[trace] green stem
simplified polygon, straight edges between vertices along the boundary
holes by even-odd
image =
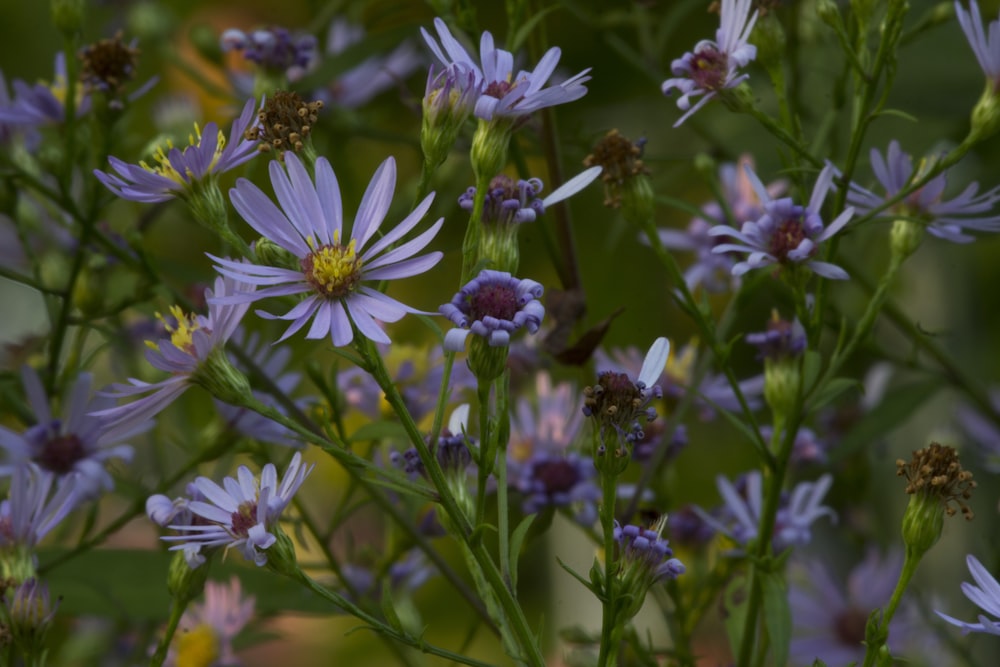
[[[493,175],[481,174],[477,178],[476,192],[473,204],[473,210],[468,223],[462,246],[463,258],[460,283],[460,288],[470,281],[473,277],[473,272],[478,262],[483,213],[486,194]]]
[[[880,650],[888,638],[889,626],[905,591],[915,573],[922,555],[915,550],[907,547],[905,552],[904,563],[898,580],[889,602],[883,613],[879,626],[878,636],[884,639],[882,643],[867,646],[863,667],[874,667]]]
[[[621,638],[621,627],[616,610],[618,593],[616,566],[614,531],[616,496],[616,477],[602,470],[601,474],[602,502],[600,516],[603,537],[604,559],[604,586],[601,597],[602,607],[602,628],[600,650],[598,664],[602,667],[609,667],[616,664]],[[606,456],[611,456],[610,447]]]
[[[170,644],[189,601],[175,597],[172,603],[171,612],[165,632],[159,643],[150,663],[152,667],[161,667],[166,659]]]
[[[510,536],[507,478],[507,453],[508,437],[497,437],[497,456],[495,473],[497,485],[497,501],[499,556],[499,562],[501,574],[505,582],[516,597],[516,590],[513,584],[516,578],[511,571],[509,535]],[[497,412],[496,419],[497,423],[496,432],[498,436],[509,432],[509,421],[508,396],[509,390],[508,375],[506,372],[496,384],[497,392]],[[501,422],[507,422],[506,429]]]
[[[296,567],[296,573],[288,573],[289,578],[300,583],[320,597],[328,601],[366,623],[376,632],[426,653],[451,661],[476,667],[493,667],[488,663],[484,663],[430,644],[403,631],[386,624],[371,615],[339,594],[324,587]]]

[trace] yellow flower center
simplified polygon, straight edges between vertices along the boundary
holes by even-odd
[[[666,366],[666,373],[667,377],[676,382],[683,385],[687,385],[693,376],[694,364],[696,360],[697,346],[697,339],[691,339],[693,340],[678,353],[672,350],[668,358]]]
[[[212,627],[207,624],[202,624],[194,629],[181,635],[178,639],[176,663],[177,667],[211,667],[219,657],[219,642],[216,634]]]
[[[331,299],[344,297],[351,292],[360,280],[362,262],[356,251],[356,240],[352,239],[347,246],[339,244],[340,234],[334,234],[333,243],[317,246],[312,238],[308,239],[309,246],[314,249],[310,254],[300,260],[300,265],[307,281],[321,294]]]
[[[190,171],[183,175],[170,163],[169,154],[174,147],[172,139],[168,139],[154,149],[152,157],[156,164],[151,165],[145,161],[140,161],[139,165],[145,170],[170,179],[181,185],[185,185],[190,181],[192,176]],[[207,170],[209,173],[215,167],[226,145],[225,135],[219,129],[218,138],[212,160]],[[188,140],[189,145],[184,150],[201,143],[202,136],[199,124],[194,123],[194,134],[189,135]]]
[[[180,307],[175,305],[170,307],[170,313],[177,324],[171,325],[163,315],[156,313],[157,319],[164,323],[165,328],[170,334],[170,340],[173,345],[189,354],[194,355],[193,332],[201,328],[197,318],[194,314],[185,313]],[[158,344],[151,341],[146,341],[147,346],[153,349],[159,350]]]

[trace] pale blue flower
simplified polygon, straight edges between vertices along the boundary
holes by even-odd
[[[329,336],[334,346],[345,346],[353,341],[355,326],[361,335],[375,342],[390,343],[390,339],[375,321],[396,322],[407,313],[420,313],[364,283],[368,281],[391,280],[419,275],[436,265],[443,255],[438,251],[415,257],[435,236],[443,224],[443,218],[412,240],[394,245],[421,221],[434,199],[431,192],[405,219],[380,237],[376,236],[391,204],[396,178],[396,165],[391,156],[378,167],[363,197],[349,234],[345,231],[339,185],[330,163],[321,156],[315,163],[315,184],[298,156],[287,153],[284,168],[279,161],[271,161],[269,171],[280,208],[252,182],[240,178],[230,194],[234,207],[253,229],[291,253],[298,259],[299,269],[252,264],[210,256],[220,273],[263,288],[216,301],[247,304],[267,297],[309,293],[285,315],[258,314],[269,319],[292,320],[278,342],[283,341],[313,320],[305,338],[320,339]]]
[[[456,65],[475,73],[476,86],[481,93],[476,104],[475,114],[478,118],[489,121],[495,117],[516,119],[540,109],[576,100],[584,96],[588,90],[582,84],[589,80],[589,68],[555,86],[544,87],[553,73],[560,59],[561,49],[552,46],[543,56],[533,71],[522,70],[515,73],[513,53],[495,47],[493,37],[488,31],[483,33],[480,46],[480,65],[452,35],[442,19],[436,18],[434,23],[441,44],[425,29],[421,29],[424,38],[436,58],[446,67]]]
[[[1000,198],[1000,187],[978,194],[978,183],[974,182],[950,201],[944,201],[943,196],[947,183],[947,170],[932,179],[920,188],[889,208],[879,212],[879,218],[915,218],[926,223],[928,232],[936,237],[958,243],[972,242],[974,237],[963,232],[967,230],[995,232],[1000,231],[1000,215],[988,215]],[[874,209],[882,207],[886,200],[894,198],[920,174],[920,168],[915,174],[911,156],[902,151],[898,141],[892,140],[884,157],[877,149],[872,149],[870,155],[872,170],[886,193],[881,197],[853,182],[847,194],[847,201],[862,215]]]
[[[248,100],[241,114],[232,124],[228,140],[214,122],[206,125],[203,131],[196,127],[189,146],[180,149],[169,143],[164,147],[158,147],[154,155],[155,167],[142,161],[137,165],[130,164],[110,155],[108,161],[117,174],[94,170],[94,175],[112,192],[123,199],[149,203],[160,202],[188,195],[196,183],[212,176],[223,173],[248,161],[258,153],[256,140],[246,140],[244,132],[257,123],[254,100]]]
[[[42,469],[59,477],[77,476],[77,491],[81,498],[90,498],[113,488],[113,481],[105,466],[109,459],[132,460],[133,448],[122,441],[147,430],[152,426],[151,422],[139,422],[127,430],[109,428],[107,421],[90,413],[115,405],[113,399],[91,395],[92,375],[83,372],[77,376],[63,402],[63,414],[59,417],[53,415],[44,388],[38,375],[31,367],[25,366],[22,370],[22,380],[27,398],[37,422],[19,435],[0,425],[0,446],[7,451],[8,462],[0,467],[0,473],[9,474],[11,470],[32,461]]]
[[[805,207],[795,204],[791,198],[772,199],[761,180],[747,167],[747,173],[763,205],[764,214],[757,220],[744,222],[739,230],[727,225],[720,225],[709,229],[711,236],[728,236],[740,242],[717,245],[712,251],[716,253],[733,252],[748,253],[747,259],[732,266],[733,275],[742,275],[749,270],[777,264],[782,267],[801,265],[824,277],[831,279],[848,279],[848,274],[842,268],[833,264],[813,259],[821,243],[829,239],[844,227],[853,215],[855,209],[848,207],[829,225],[824,226],[820,213],[821,206],[832,186],[835,169],[829,165],[819,173],[809,204]]]
[[[81,500],[76,488],[77,477],[68,477],[57,482],[57,476],[42,470],[31,462],[14,468],[12,472],[8,498],[0,503],[0,550],[22,547],[31,550],[72,511],[77,508]]]
[[[750,14],[753,0],[722,0],[720,12],[720,26],[716,33],[716,40],[703,40],[697,43],[693,52],[689,52],[671,62],[671,69],[676,78],[667,79],[661,86],[663,94],[670,95],[676,89],[681,93],[676,106],[685,112],[673,127],[678,126],[715,96],[719,91],[735,87],[748,78],[749,74],[740,74],[738,70],[756,58],[756,47],[748,42],[757,17],[757,13]],[[691,97],[705,95],[695,105],[691,105]]]
[[[488,344],[494,347],[507,346],[513,333],[522,328],[527,329],[529,333],[536,333],[546,310],[539,300],[543,292],[541,284],[529,279],[519,279],[506,272],[483,269],[478,276],[465,285],[453,298],[450,303],[441,306],[438,311],[457,326],[445,335],[444,348],[450,351],[463,351],[467,337],[470,333],[487,339]]]
[[[247,560],[252,560],[258,567],[267,564],[267,551],[278,539],[271,531],[276,527],[282,513],[313,468],[313,465],[303,465],[300,453],[296,451],[283,477],[279,482],[274,464],[268,463],[264,467],[258,480],[245,465],[239,467],[236,478],[225,477],[222,487],[206,477],[196,478],[194,486],[209,501],[191,500],[187,505],[187,509],[202,520],[192,524],[173,524],[168,526],[185,534],[162,537],[163,541],[184,542],[171,547],[171,550],[184,550],[186,556],[194,550],[219,547],[238,548]],[[200,563],[189,558],[188,562],[191,567],[197,567]]]
[[[941,618],[955,626],[962,628],[964,633],[977,632],[1000,635],[1000,609],[1000,586],[995,577],[970,553],[966,558],[967,566],[977,585],[966,582],[961,583],[961,588],[964,595],[983,611],[995,618],[991,618],[982,613],[978,615],[978,623],[970,623],[956,619],[939,611],[935,611]]]
[[[50,84],[42,82],[32,85],[18,79],[13,80],[14,99],[0,106],[0,122],[14,126],[37,127],[49,124],[59,124],[66,120],[65,102],[68,84],[64,52],[60,52],[55,55],[54,78]],[[89,112],[91,104],[90,96],[82,92],[82,86],[76,92],[76,116],[81,116]]]
[[[982,69],[994,91],[1000,90],[1000,19],[990,22],[988,37],[984,27],[977,1],[970,0],[970,11],[964,10],[960,2],[955,0],[955,9],[958,20]]]

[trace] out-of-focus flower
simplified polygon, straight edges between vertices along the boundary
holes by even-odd
[[[949,201],[944,201],[943,196],[947,183],[947,170],[881,213],[879,217],[911,219],[926,226],[926,230],[936,237],[958,243],[970,242],[975,239],[964,230],[1000,232],[1000,215],[987,214],[1000,199],[1000,187],[978,195],[978,183],[972,183],[960,194]],[[886,200],[894,198],[915,179],[919,177],[926,164],[922,162],[915,173],[912,157],[902,151],[898,141],[892,140],[884,157],[877,149],[872,149],[870,155],[872,168],[876,178],[885,190],[884,196],[880,196],[852,182],[846,200],[862,215],[883,205]]]
[[[970,0],[970,11],[966,11],[958,0],[954,0],[956,15],[974,53],[987,79],[988,84],[994,93],[1000,91],[1000,29],[1000,20],[990,22],[988,36],[984,27],[977,0]]]
[[[202,132],[195,124],[195,135],[190,138],[190,145],[181,150],[168,141],[166,147],[158,147],[154,155],[156,165],[152,166],[142,161],[136,166],[109,155],[109,162],[118,175],[95,170],[94,175],[111,191],[124,199],[149,203],[166,201],[176,197],[188,197],[199,182],[230,170],[246,162],[257,154],[255,144],[242,136],[254,123],[254,100],[248,100],[241,114],[233,123],[227,140],[215,123],[208,123]]]
[[[445,350],[460,351],[465,348],[465,340],[470,333],[483,338],[493,347],[507,346],[513,333],[523,327],[530,333],[537,332],[544,314],[544,308],[538,299],[543,293],[542,285],[532,280],[515,278],[508,273],[485,269],[458,292],[449,303],[438,308],[440,312],[457,326],[446,334],[444,344]]]
[[[720,239],[709,234],[710,227],[730,221],[735,224],[758,219],[764,214],[763,204],[755,191],[747,169],[754,170],[753,158],[743,154],[736,164],[726,163],[719,166],[719,182],[725,206],[716,200],[702,205],[703,216],[692,219],[685,231],[661,229],[658,236],[665,247],[694,252],[697,260],[685,271],[685,282],[691,290],[701,285],[710,292],[722,293],[738,287],[739,279],[731,274],[736,260],[731,253],[714,253],[714,248],[720,244]],[[780,180],[767,185],[765,189],[769,197],[777,197],[788,188],[787,181]]]
[[[1000,635],[1000,616],[1000,584],[979,561],[975,556],[969,554],[966,558],[967,566],[977,585],[963,582],[961,588],[964,595],[983,611],[996,618],[991,618],[982,613],[978,617],[979,623],[971,623],[962,621],[935,610],[936,614],[946,621],[958,627],[962,628],[964,633],[977,632]]]
[[[233,640],[254,617],[256,597],[243,595],[239,578],[233,575],[228,584],[209,580],[205,585],[204,602],[190,604],[180,620],[173,650],[166,663],[181,667],[192,665],[209,665],[228,666],[241,664],[233,648]]]
[[[758,528],[763,502],[762,474],[757,470],[744,474],[735,485],[721,475],[716,478],[716,484],[724,503],[722,510],[716,513],[707,512],[698,507],[694,508],[701,518],[719,532],[725,534],[742,547],[758,536]],[[772,538],[774,551],[779,552],[791,546],[807,544],[811,539],[811,524],[825,515],[835,520],[835,511],[821,503],[833,480],[831,475],[825,474],[814,482],[802,482],[795,486],[789,495],[782,498],[777,515]]]
[[[77,55],[81,62],[80,81],[90,92],[98,91],[107,96],[113,108],[121,108],[120,95],[126,84],[134,78],[137,66],[137,59],[140,52],[135,39],[129,44],[125,45],[120,32],[115,37],[101,40],[85,47]],[[128,96],[129,101],[136,99],[147,91],[158,81],[158,77],[153,77]]]
[[[813,430],[806,427],[800,427],[796,433],[791,454],[790,463],[794,466],[804,466],[812,464],[821,464],[826,462],[830,445],[825,440],[821,440]],[[760,434],[765,441],[769,441],[773,435],[773,426],[760,426]]]
[[[604,205],[613,208],[621,208],[625,199],[634,198],[638,191],[646,189],[635,184],[639,180],[648,180],[648,170],[641,160],[645,139],[634,142],[625,137],[616,129],[612,129],[594,145],[592,152],[585,157],[584,165],[590,167],[598,166],[602,167],[601,178],[605,187],[605,198]]]
[[[888,603],[902,568],[902,553],[898,551],[883,555],[871,547],[863,560],[850,571],[845,586],[834,581],[829,570],[823,563],[814,560],[791,564],[789,599],[793,622],[793,634],[790,649],[793,664],[809,667],[818,659],[829,665],[844,665],[854,662],[859,664],[864,660],[866,626],[870,613]],[[931,632],[920,622],[920,611],[904,597],[889,626],[889,645],[893,655],[926,655],[935,648]]]
[[[956,411],[956,418],[960,427],[965,434],[968,442],[975,446],[980,455],[982,464],[989,472],[1000,473],[1000,428],[992,421],[977,410],[966,404],[960,404]],[[995,410],[1000,411],[1000,390],[993,389],[990,393],[990,401]]]
[[[515,74],[513,53],[495,47],[491,33],[484,32],[481,39],[480,56],[482,67],[452,35],[442,19],[436,18],[434,22],[441,44],[425,29],[421,29],[424,38],[436,58],[445,66],[458,65],[475,73],[477,86],[481,92],[474,112],[478,118],[488,121],[495,117],[516,119],[540,109],[580,99],[588,91],[582,84],[589,80],[589,68],[557,85],[544,87],[557,66],[561,53],[559,47],[552,47],[543,56],[533,71],[521,70]]]
[[[293,154],[286,155],[286,171],[276,160],[270,163],[271,180],[281,206],[280,210],[262,191],[246,179],[240,179],[230,195],[237,212],[257,231],[297,257],[300,270],[238,262],[211,256],[221,273],[264,288],[223,298],[225,303],[242,303],[245,309],[250,302],[272,296],[313,293],[284,315],[276,316],[259,312],[263,317],[293,321],[278,342],[286,339],[312,320],[307,339],[330,337],[334,346],[348,345],[353,339],[352,324],[367,339],[387,344],[391,340],[375,321],[396,322],[406,314],[420,312],[366,285],[364,281],[392,280],[421,274],[437,264],[443,253],[433,252],[414,258],[435,236],[443,223],[443,218],[413,240],[391,247],[422,220],[433,200],[432,192],[406,218],[371,245],[391,203],[396,177],[395,161],[390,157],[379,166],[367,188],[347,239],[343,227],[343,215],[339,187],[333,169],[324,157],[315,162],[315,185],[302,162]]]
[[[272,26],[247,33],[233,28],[224,31],[220,40],[223,51],[239,51],[245,59],[254,63],[262,69],[286,75],[290,82],[300,78],[316,56],[317,39],[311,35],[294,35],[284,27]]]
[[[747,333],[745,337],[748,343],[758,348],[758,359],[775,360],[800,357],[806,349],[807,341],[804,328],[797,319],[790,321],[780,319],[775,311],[772,318],[768,321],[766,330],[762,332]]]
[[[47,646],[45,637],[59,605],[58,599],[55,605],[51,605],[47,586],[35,577],[30,577],[4,592],[3,599],[3,612],[6,630],[9,634],[8,641],[13,640],[13,644],[29,660],[44,657]]]
[[[764,213],[758,220],[744,222],[740,230],[727,225],[712,227],[708,233],[713,236],[728,236],[741,242],[737,244],[724,243],[713,248],[714,253],[732,252],[747,253],[749,258],[734,265],[732,271],[737,277],[753,269],[775,264],[785,267],[793,267],[801,265],[824,277],[831,279],[848,279],[848,274],[841,268],[832,264],[812,259],[818,251],[820,243],[830,238],[846,225],[854,213],[853,208],[847,207],[829,226],[824,226],[820,213],[822,203],[831,187],[835,171],[832,166],[827,166],[819,173],[809,204],[805,207],[793,203],[791,198],[772,199],[764,185],[753,171],[747,167],[746,171],[762,204]]]
[[[756,58],[756,47],[748,42],[757,18],[756,11],[751,16],[752,0],[722,0],[720,12],[720,26],[716,33],[716,40],[703,40],[697,43],[693,51],[685,54],[671,63],[671,69],[676,78],[667,79],[661,86],[663,94],[670,95],[676,88],[681,94],[677,101],[678,108],[685,112],[673,127],[678,126],[715,96],[719,91],[735,87],[748,78],[749,74],[740,74],[739,69],[745,66]],[[690,97],[704,96],[692,107]]]
[[[570,384],[564,382],[554,387],[548,374],[543,372],[536,375],[536,390],[534,399],[524,396],[519,398],[511,416],[511,434],[508,450],[510,486],[522,494],[522,511],[529,515],[549,508],[566,508],[573,511],[575,520],[582,525],[592,525],[597,518],[596,503],[602,494],[595,482],[596,470],[591,459],[568,449],[578,434],[583,420],[579,395]]]
[[[247,560],[252,560],[258,566],[266,565],[268,559],[266,550],[278,540],[272,532],[278,524],[281,514],[312,469],[313,465],[303,465],[300,453],[296,451],[283,478],[279,482],[274,464],[265,465],[258,480],[245,465],[239,467],[236,478],[226,477],[222,487],[206,477],[198,477],[193,483],[209,502],[191,500],[187,506],[191,513],[205,520],[194,524],[175,524],[168,526],[185,534],[163,537],[164,541],[183,542],[170,548],[189,552],[190,548],[207,549],[222,546],[239,549]],[[201,563],[188,558],[189,567],[195,568]]]
[[[166,325],[171,337],[151,344],[146,352],[146,360],[156,368],[171,373],[170,377],[157,383],[149,383],[136,379],[129,379],[130,384],[113,385],[107,395],[120,398],[148,394],[131,403],[90,413],[105,421],[114,432],[129,432],[164,409],[195,383],[203,385],[219,398],[235,402],[237,398],[234,394],[243,395],[250,392],[244,376],[236,371],[225,357],[224,347],[237,328],[248,307],[248,303],[217,303],[214,298],[240,293],[253,287],[229,278],[216,278],[213,290],[206,290],[206,298],[209,302],[208,317],[185,313],[178,307],[172,307],[171,313],[175,323]]]
[[[337,74],[336,78],[325,88],[316,92],[316,97],[326,103],[346,108],[356,108],[364,105],[381,92],[398,85],[423,63],[413,43],[407,40],[400,44],[388,54],[371,56],[346,71]],[[326,51],[329,56],[337,56],[364,42],[365,38],[365,28],[338,17],[331,23],[327,36]]]
[[[75,487],[77,478],[72,477],[56,482],[56,475],[42,471],[33,464],[29,463],[17,467],[12,471],[8,498],[0,504],[0,576],[12,578],[16,581],[23,581],[35,573],[35,556],[33,552],[37,543],[79,505],[79,496]]]
[[[0,474],[6,474],[30,461],[58,477],[71,475],[77,477],[76,487],[81,499],[91,498],[113,488],[113,481],[104,464],[110,459],[131,460],[133,451],[131,446],[119,442],[151,428],[152,422],[138,423],[127,431],[107,428],[103,420],[89,413],[114,405],[114,400],[106,397],[91,397],[91,376],[88,372],[79,374],[65,398],[62,418],[54,417],[40,379],[33,368],[26,366],[22,369],[22,380],[28,401],[37,420],[35,424],[19,435],[0,425],[0,446],[8,452],[9,462],[0,467]]]
[[[55,73],[51,85],[43,82],[31,86],[22,80],[16,79],[12,83],[14,98],[8,103],[0,106],[0,122],[15,126],[39,127],[43,125],[63,123],[66,118],[65,102],[69,94],[66,69],[65,54],[60,52],[55,55]],[[90,96],[80,86],[75,92],[76,116],[82,116],[89,112],[91,104]]]

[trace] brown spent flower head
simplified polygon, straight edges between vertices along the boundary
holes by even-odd
[[[605,197],[604,205],[613,208],[619,208],[622,204],[621,187],[628,180],[636,176],[649,173],[641,159],[644,141],[634,143],[625,137],[616,129],[612,129],[593,147],[593,152],[584,159],[584,165],[590,167],[598,165],[602,167],[601,178],[605,185]]]
[[[307,102],[295,92],[277,90],[273,96],[267,99],[262,110],[258,113],[259,125],[250,128],[243,134],[246,140],[260,142],[258,149],[262,152],[274,151],[278,160],[284,162],[284,152],[291,150],[297,153],[303,149],[305,140],[309,135],[323,105],[322,101]]]
[[[113,96],[118,93],[125,84],[132,79],[135,73],[140,50],[123,42],[120,30],[113,38],[101,40],[84,48],[77,55],[82,64],[79,80],[91,90],[99,90]]]
[[[955,503],[968,521],[974,517],[972,510],[965,501],[971,499],[971,492],[976,486],[976,482],[972,480],[973,474],[962,469],[957,452],[953,447],[945,446],[933,442],[927,447],[913,452],[913,457],[909,463],[897,458],[897,476],[905,476],[908,482],[905,490],[907,494],[922,493],[929,496],[937,496],[943,504],[948,516],[952,516],[958,511],[949,503]]]

